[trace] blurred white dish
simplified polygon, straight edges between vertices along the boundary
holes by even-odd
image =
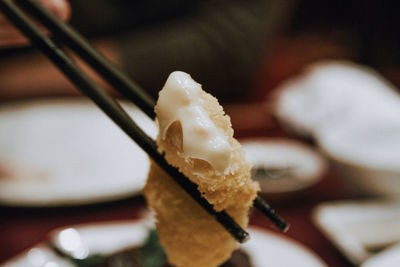
[[[5,267],[76,267],[71,262],[58,256],[54,251],[49,248],[43,243],[38,245],[33,248],[28,250],[4,263],[2,266]]]
[[[399,244],[391,246],[391,247],[371,257],[362,264],[361,267],[398,267],[400,264],[400,242]]]
[[[287,237],[265,230],[260,229],[262,228],[249,227],[249,231],[251,238],[249,241],[241,246],[251,258],[251,261],[255,267],[281,267],[285,266],[308,267],[327,266],[325,262],[309,249],[296,241]]]
[[[108,255],[115,253],[128,248],[138,246],[144,242],[147,236],[148,230],[152,225],[149,220],[137,220],[133,221],[116,222],[102,223],[98,223],[79,225],[69,227],[55,230],[49,234],[49,241],[54,245],[63,253],[70,255],[77,259],[82,259],[90,255],[97,255],[101,254]],[[7,261],[3,267],[36,267],[40,266],[47,267],[74,267],[75,265],[68,260],[59,255],[43,242],[34,247],[23,252]]]
[[[7,205],[24,206],[41,206],[74,205],[119,199],[139,193],[145,182],[149,165],[149,161],[146,154],[117,127],[101,110],[88,100],[78,98],[74,99],[56,99],[29,101],[17,103],[5,104],[0,106],[0,203]],[[125,103],[123,105],[136,122],[151,136],[155,138],[157,130],[154,123],[136,107]]]
[[[294,140],[282,138],[260,138],[256,139],[246,139],[241,142],[247,160],[253,164],[252,178],[260,183],[262,193],[272,194],[291,193],[301,191],[314,185],[321,180],[326,170],[327,165],[325,159],[309,145]]]
[[[146,238],[149,230],[152,226],[148,221],[123,221],[125,222],[103,223],[73,226],[69,228],[61,229],[51,235],[51,239],[60,249],[60,239],[65,248],[80,247],[76,245],[79,244],[89,253],[85,255],[92,255],[97,253],[110,254],[140,245]],[[295,241],[277,234],[258,228],[250,227],[249,232],[252,238],[246,243],[242,247],[249,256],[250,260],[254,267],[274,267],[282,266],[315,267],[327,266],[317,255],[307,248]],[[60,261],[60,265],[53,266],[70,267],[69,263],[65,264],[59,256],[40,245],[39,246],[29,250],[19,255],[8,261],[5,265],[7,267],[36,267],[39,265],[34,265],[31,259],[30,254],[38,248],[40,249],[45,258],[52,262],[56,262]],[[48,266],[44,264],[38,266]]]
[[[377,73],[370,68],[345,61],[322,61],[309,66],[299,75],[283,83],[277,90],[276,96],[275,114],[282,123],[299,134],[305,135],[320,136],[334,129],[345,127],[353,123],[385,120],[399,122],[400,104],[400,96],[392,85]]]
[[[400,195],[400,96],[394,87],[382,78],[379,74],[367,67],[343,61],[328,61],[314,64],[310,66],[300,75],[284,83],[277,91],[275,113],[281,123],[299,134],[313,136],[322,149],[333,161],[340,171],[340,177],[350,184],[353,189],[366,194],[395,195]]]
[[[400,123],[387,123],[383,121],[376,122],[352,124],[345,128],[339,128],[331,131],[327,134],[320,136],[317,141],[321,149],[332,161],[338,172],[338,177],[342,179],[352,190],[361,193],[371,195],[381,195],[400,196]]]
[[[385,248],[400,241],[400,200],[394,201],[345,201],[321,204],[314,209],[313,214],[313,221],[317,226],[327,237],[350,261],[357,266],[376,253]]]

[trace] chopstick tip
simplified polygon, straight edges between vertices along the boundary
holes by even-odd
[[[242,244],[246,242],[250,239],[250,237],[249,233],[245,231],[241,231],[237,236],[237,238],[236,236],[238,242]]]
[[[257,196],[254,201],[253,204],[256,209],[257,209],[273,223],[279,230],[283,232],[287,232],[289,228],[290,225],[278,214],[277,214],[275,210],[271,208],[269,204],[262,198],[259,196]]]

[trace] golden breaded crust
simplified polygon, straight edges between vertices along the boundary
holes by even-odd
[[[149,204],[156,214],[157,228],[159,232],[160,241],[167,253],[169,262],[173,265],[179,267],[199,266],[204,267],[211,267],[218,266],[229,258],[232,252],[237,246],[236,242],[224,228],[185,192],[166,174],[159,167],[152,163],[147,183],[143,191]],[[230,172],[225,175],[216,175],[210,165],[206,162],[201,160],[184,158],[182,148],[182,130],[179,122],[173,123],[168,130],[165,141],[158,137],[157,142],[160,152],[164,153],[167,160],[170,164],[176,167],[192,181],[198,184],[198,189],[217,211],[226,210],[242,227],[246,227],[248,223],[248,212],[259,189],[258,184],[250,179],[251,165],[246,161],[239,143],[234,139],[229,116],[225,116],[221,106],[216,99],[203,91],[201,95],[204,101],[204,108],[209,114],[215,125],[229,137],[229,142],[232,148],[232,154]]]

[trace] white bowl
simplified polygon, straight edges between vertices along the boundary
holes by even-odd
[[[320,136],[318,140],[320,147],[329,157],[338,171],[339,178],[345,182],[353,191],[364,194],[372,195],[396,196],[400,195],[400,123],[395,121],[391,122],[379,121],[365,121],[360,123],[350,125],[325,134]]]
[[[278,90],[276,101],[275,114],[284,125],[299,134],[315,138],[323,151],[327,154],[339,171],[340,175],[352,188],[361,193],[385,195],[400,195],[400,96],[395,88],[374,71],[364,66],[360,66],[349,62],[331,61],[312,64],[300,75],[284,83]]]

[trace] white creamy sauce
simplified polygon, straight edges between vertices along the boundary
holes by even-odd
[[[181,122],[183,137],[183,150],[185,158],[190,158],[203,160],[209,163],[213,168],[216,173],[221,173],[226,174],[229,169],[231,158],[231,147],[228,141],[228,137],[219,129],[215,125],[207,112],[203,107],[203,101],[200,96],[201,89],[201,85],[195,82],[188,73],[177,71],[170,74],[163,88],[159,93],[158,105],[159,111],[157,114],[161,137],[165,139],[168,128],[173,123],[177,121]]]

